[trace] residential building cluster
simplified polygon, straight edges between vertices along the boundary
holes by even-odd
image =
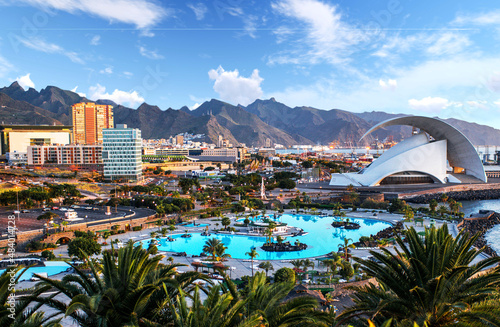
[[[71,112],[72,126],[46,125],[35,126],[27,125],[0,125],[0,155],[4,155],[10,164],[23,164],[32,167],[57,166],[57,167],[87,170],[93,170],[103,172],[105,180],[119,180],[136,181],[142,179],[142,164],[141,151],[142,145],[141,130],[129,128],[125,125],[119,125],[114,129],[113,107],[109,105],[101,105],[88,102],[73,104]]]

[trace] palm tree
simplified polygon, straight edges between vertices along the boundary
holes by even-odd
[[[221,286],[213,286],[210,290],[205,301],[201,301],[200,293],[197,286],[195,289],[191,307],[188,307],[185,293],[181,292],[181,296],[170,300],[167,304],[175,314],[172,317],[173,326],[180,327],[195,327],[204,326],[223,327],[236,326],[248,327],[259,326],[261,319],[259,315],[255,315],[242,319],[241,315],[247,300],[234,300],[233,296],[229,293],[219,294],[222,290]],[[164,326],[159,324],[147,324],[147,326],[154,327],[159,327]]]
[[[0,276],[0,326],[11,327],[23,326],[24,327],[50,327],[48,326],[57,327],[61,326],[59,323],[60,319],[52,321],[49,320],[60,314],[57,312],[46,317],[43,312],[38,311],[42,305],[41,303],[37,303],[33,306],[30,298],[11,298],[11,294],[15,295],[10,288],[13,284],[17,284],[20,278],[26,270],[24,268],[21,272],[21,267],[7,268]],[[14,301],[14,307],[10,306],[10,301]],[[11,276],[14,279],[11,281]]]
[[[313,261],[312,261],[308,258],[303,260],[302,261],[302,265],[304,269],[304,271],[307,271],[307,267],[308,268],[310,267],[314,269],[315,265]]]
[[[247,255],[251,258],[251,262],[252,278],[254,275],[254,266],[253,264],[254,260],[259,254],[256,250],[256,249],[252,247],[251,250],[251,251],[245,253],[245,255]]]
[[[231,258],[231,255],[224,252],[228,249],[227,248],[223,243],[219,243],[216,247],[214,252],[216,261],[220,261],[229,258]]]
[[[160,230],[161,226],[165,225],[164,224],[163,220],[159,219],[156,221],[155,220],[155,225],[158,226],[158,231]]]
[[[443,215],[448,212],[447,208],[443,205],[442,205],[438,207],[438,212],[441,216],[441,217],[445,216]]]
[[[354,244],[350,243],[352,244],[348,243],[351,241],[352,243],[352,239],[344,237],[344,244],[342,250],[343,248],[344,254],[344,259],[348,261],[349,263],[349,254],[348,249],[351,248],[355,248]]]
[[[226,217],[224,217],[223,219],[222,217],[221,224],[223,225],[225,230],[227,230],[227,228],[231,223],[231,222],[230,218]]]
[[[302,265],[303,260],[299,259],[293,259],[295,260],[291,260],[290,263],[294,268],[299,269]]]
[[[452,212],[455,217],[459,211],[459,210],[462,206],[462,203],[458,202],[453,199],[450,199],[448,202],[449,207],[451,212]]]
[[[336,260],[332,259],[327,259],[320,262],[327,268],[327,273],[333,273],[336,271],[337,265],[338,264]]]
[[[266,283],[266,276],[262,273],[256,273],[255,277],[250,280],[248,287],[249,291],[246,306],[249,314],[257,312],[261,315],[263,326],[273,327],[284,326],[331,326],[333,321],[329,313],[318,310],[318,303],[316,299],[308,296],[304,296],[296,297],[286,301],[284,299],[294,287],[294,283],[274,283],[272,284]]]
[[[440,199],[442,203],[446,203],[448,199],[448,195],[446,193],[442,193],[440,197]]]
[[[437,200],[433,199],[429,202],[429,207],[431,211],[432,212],[434,213],[435,212],[438,205],[438,204]]]
[[[216,261],[215,260],[216,257],[217,247],[221,245],[220,244],[224,245],[223,244],[219,239],[215,238],[211,238],[206,241],[204,246],[203,247],[203,252],[207,253],[212,255],[212,260]]]
[[[265,270],[266,278],[269,270],[274,270],[274,268],[272,264],[268,261],[264,262],[262,262],[257,266],[261,269],[263,269]]]
[[[162,320],[161,316],[166,314],[163,304],[167,296],[177,296],[179,288],[188,289],[196,279],[207,279],[202,275],[196,272],[176,273],[177,267],[184,266],[179,264],[160,266],[161,256],[150,256],[150,252],[129,243],[126,247],[119,249],[117,258],[110,252],[104,252],[102,262],[102,267],[97,267],[93,261],[89,261],[91,276],[73,265],[76,273],[67,275],[61,281],[40,277],[42,281],[38,284],[30,299],[38,303],[46,305],[56,310],[60,314],[71,317],[81,326],[96,326],[105,327],[137,325],[137,321],[143,317],[153,320]],[[53,288],[57,291],[47,296],[40,296]],[[64,299],[60,300],[62,294],[71,299],[69,303]]]
[[[341,211],[339,210],[343,209],[343,207],[341,203],[337,202],[333,204],[333,209],[336,210]]]
[[[315,265],[313,261],[312,261],[308,258],[303,260],[302,261],[302,266],[303,266],[306,277],[307,280],[309,276],[308,275],[307,268],[311,267],[312,268],[314,269]]]
[[[372,284],[357,288],[354,297],[355,305],[341,314],[339,318],[340,324],[352,319],[361,320],[370,319],[379,324],[391,317],[398,325],[405,326],[413,325],[434,327],[449,326],[500,326],[500,310],[497,290],[500,285],[500,268],[496,267],[486,272],[486,267],[491,267],[500,262],[500,258],[496,257],[475,261],[484,249],[476,250],[474,245],[480,235],[470,236],[462,231],[455,239],[448,231],[446,224],[439,228],[426,229],[424,237],[420,236],[413,227],[406,232],[405,243],[400,236],[395,236],[398,246],[393,253],[386,249],[381,249],[382,253],[369,251],[380,263],[368,260],[356,259],[368,275],[376,277],[379,287]]]
[[[413,210],[410,205],[405,205],[403,209],[404,215],[405,220],[409,221],[414,218],[414,214]]]

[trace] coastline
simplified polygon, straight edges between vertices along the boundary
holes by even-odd
[[[430,200],[434,199],[439,201],[442,194],[445,193],[447,194],[449,198],[452,198],[457,201],[468,201],[489,200],[493,200],[500,199],[500,189],[486,189],[482,190],[469,190],[461,191],[439,192],[434,193],[422,194],[411,196],[404,198],[405,201],[410,203],[421,204],[429,203]]]

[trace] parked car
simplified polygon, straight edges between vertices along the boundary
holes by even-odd
[[[30,211],[26,209],[24,209],[20,211],[22,212],[20,213],[29,213]]]
[[[51,209],[53,210],[57,210],[60,208],[56,206],[52,206]]]
[[[44,208],[41,210],[46,211],[50,211],[50,208],[46,207],[48,208]]]

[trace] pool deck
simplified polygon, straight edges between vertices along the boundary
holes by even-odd
[[[231,267],[227,272],[229,276],[234,279],[252,275],[252,264],[250,259],[237,259],[231,258],[223,263]],[[367,210],[359,209],[355,212],[344,210],[348,217],[375,219],[391,223],[394,223],[403,219],[402,215],[398,214],[382,213],[377,213],[377,216],[373,216],[372,210]],[[108,244],[111,240],[117,240],[124,243],[131,239],[137,241],[150,238],[151,231],[158,231],[158,226],[144,230],[111,236],[108,240]],[[194,267],[190,264],[195,261],[199,261],[202,258],[183,257],[171,256],[171,252],[160,252],[158,253],[166,256],[160,261],[165,264],[168,264],[168,258],[172,257],[175,263],[184,264],[186,267],[180,267],[178,271],[193,271]],[[284,267],[292,268],[294,266],[287,260],[269,260],[273,266],[273,270],[268,271],[270,276],[277,270]],[[362,258],[370,256],[370,251],[380,251],[379,248],[368,249],[366,248],[350,249],[353,256]],[[209,230],[222,227],[219,221],[211,221],[212,217],[207,219],[197,219],[196,223],[205,224],[209,224]],[[419,222],[416,227],[413,223],[405,222],[404,224],[406,228],[413,227],[418,231],[423,231],[426,226],[430,225],[430,220],[425,219],[422,227]],[[27,289],[35,286],[37,282],[28,281],[24,281],[17,284],[15,289]],[[54,250],[55,255],[59,256],[67,257],[67,246],[63,245]],[[325,272],[326,268],[313,258],[311,258],[315,265],[314,270]],[[457,224],[448,223],[450,231],[455,237],[458,233]],[[69,318],[63,318],[64,326],[78,326]],[[268,260],[254,260],[254,273],[263,270],[257,268],[258,264]],[[54,279],[61,279],[69,273],[63,272],[56,275],[49,276]],[[189,228],[189,232],[200,232],[204,230],[204,226],[203,227]],[[236,223],[237,216],[234,214],[229,215],[232,221],[231,227]],[[184,233],[186,229],[180,226],[176,233]],[[54,313],[53,309],[46,307],[42,308],[49,313]],[[59,294],[58,299],[69,301],[65,296]],[[444,222],[436,220],[436,225],[441,226]],[[473,261],[476,262],[488,256],[482,256]],[[394,251],[394,247],[386,247],[390,252]],[[332,216],[332,211],[321,210]],[[286,210],[285,214],[292,214],[292,210]],[[269,211],[265,213],[273,216],[274,212]],[[110,248],[110,245],[102,247],[103,249]],[[302,215],[311,213],[299,213]],[[332,247],[332,251],[338,250]],[[219,222],[218,226],[214,225]]]
[[[377,212],[377,216],[373,216],[372,210],[357,209],[359,210],[354,212],[347,210],[343,210],[348,217],[356,218],[375,219],[390,223],[394,223],[403,219],[402,214],[381,213]],[[227,273],[233,278],[239,278],[246,275],[251,275],[252,271],[250,259],[239,259],[231,258],[223,263],[232,267]],[[145,230],[110,236],[107,242],[110,243],[113,239],[125,243],[130,240],[138,241],[150,238],[150,233],[154,231],[157,232],[160,228],[154,227]],[[168,264],[168,258],[172,257],[175,263],[184,264],[188,266],[178,269],[182,271],[191,271],[195,269],[190,264],[195,261],[200,261],[199,257],[192,258],[191,256],[184,257],[176,256],[172,256],[173,252],[164,252],[160,251],[159,253],[165,255],[162,263]],[[195,224],[209,224],[209,231],[223,227],[219,221],[211,221],[215,218],[208,218],[206,219],[197,219]],[[370,251],[381,251],[377,248],[370,249],[364,248],[351,250],[352,255],[361,258],[370,256]],[[272,263],[275,271],[283,267],[293,267],[288,260],[269,260]],[[67,257],[67,246],[61,246],[53,251],[58,256]],[[404,224],[408,229],[411,225],[418,231],[423,231],[425,227],[422,227],[419,222],[416,227],[413,223],[405,222]],[[451,233],[455,236],[459,233],[456,224],[448,223]],[[206,227],[192,227],[186,229],[190,232],[202,232]],[[233,226],[237,218],[242,218],[234,214],[227,215],[232,221],[231,226]],[[268,260],[258,260],[254,260],[254,272],[262,270],[256,268],[259,263],[264,262]],[[325,270],[325,267],[319,266],[319,262],[314,260],[315,257],[311,257],[315,263],[315,270]],[[21,283],[23,288],[31,287],[36,283],[27,281]],[[186,228],[180,227],[173,233],[185,233]],[[317,213],[324,212],[332,217],[332,210],[322,210]],[[56,278],[61,278],[66,274],[62,273],[54,276]],[[423,225],[426,226],[430,225],[430,220],[425,220]],[[274,215],[274,211],[266,211],[266,215]],[[440,226],[444,223],[436,219],[436,225]],[[285,214],[292,214],[292,210],[285,210]],[[109,244],[108,246],[103,246],[103,249],[111,248]],[[337,251],[337,248],[332,247],[331,251]],[[313,214],[309,213],[299,213],[299,215]],[[270,275],[274,271],[269,271]]]

